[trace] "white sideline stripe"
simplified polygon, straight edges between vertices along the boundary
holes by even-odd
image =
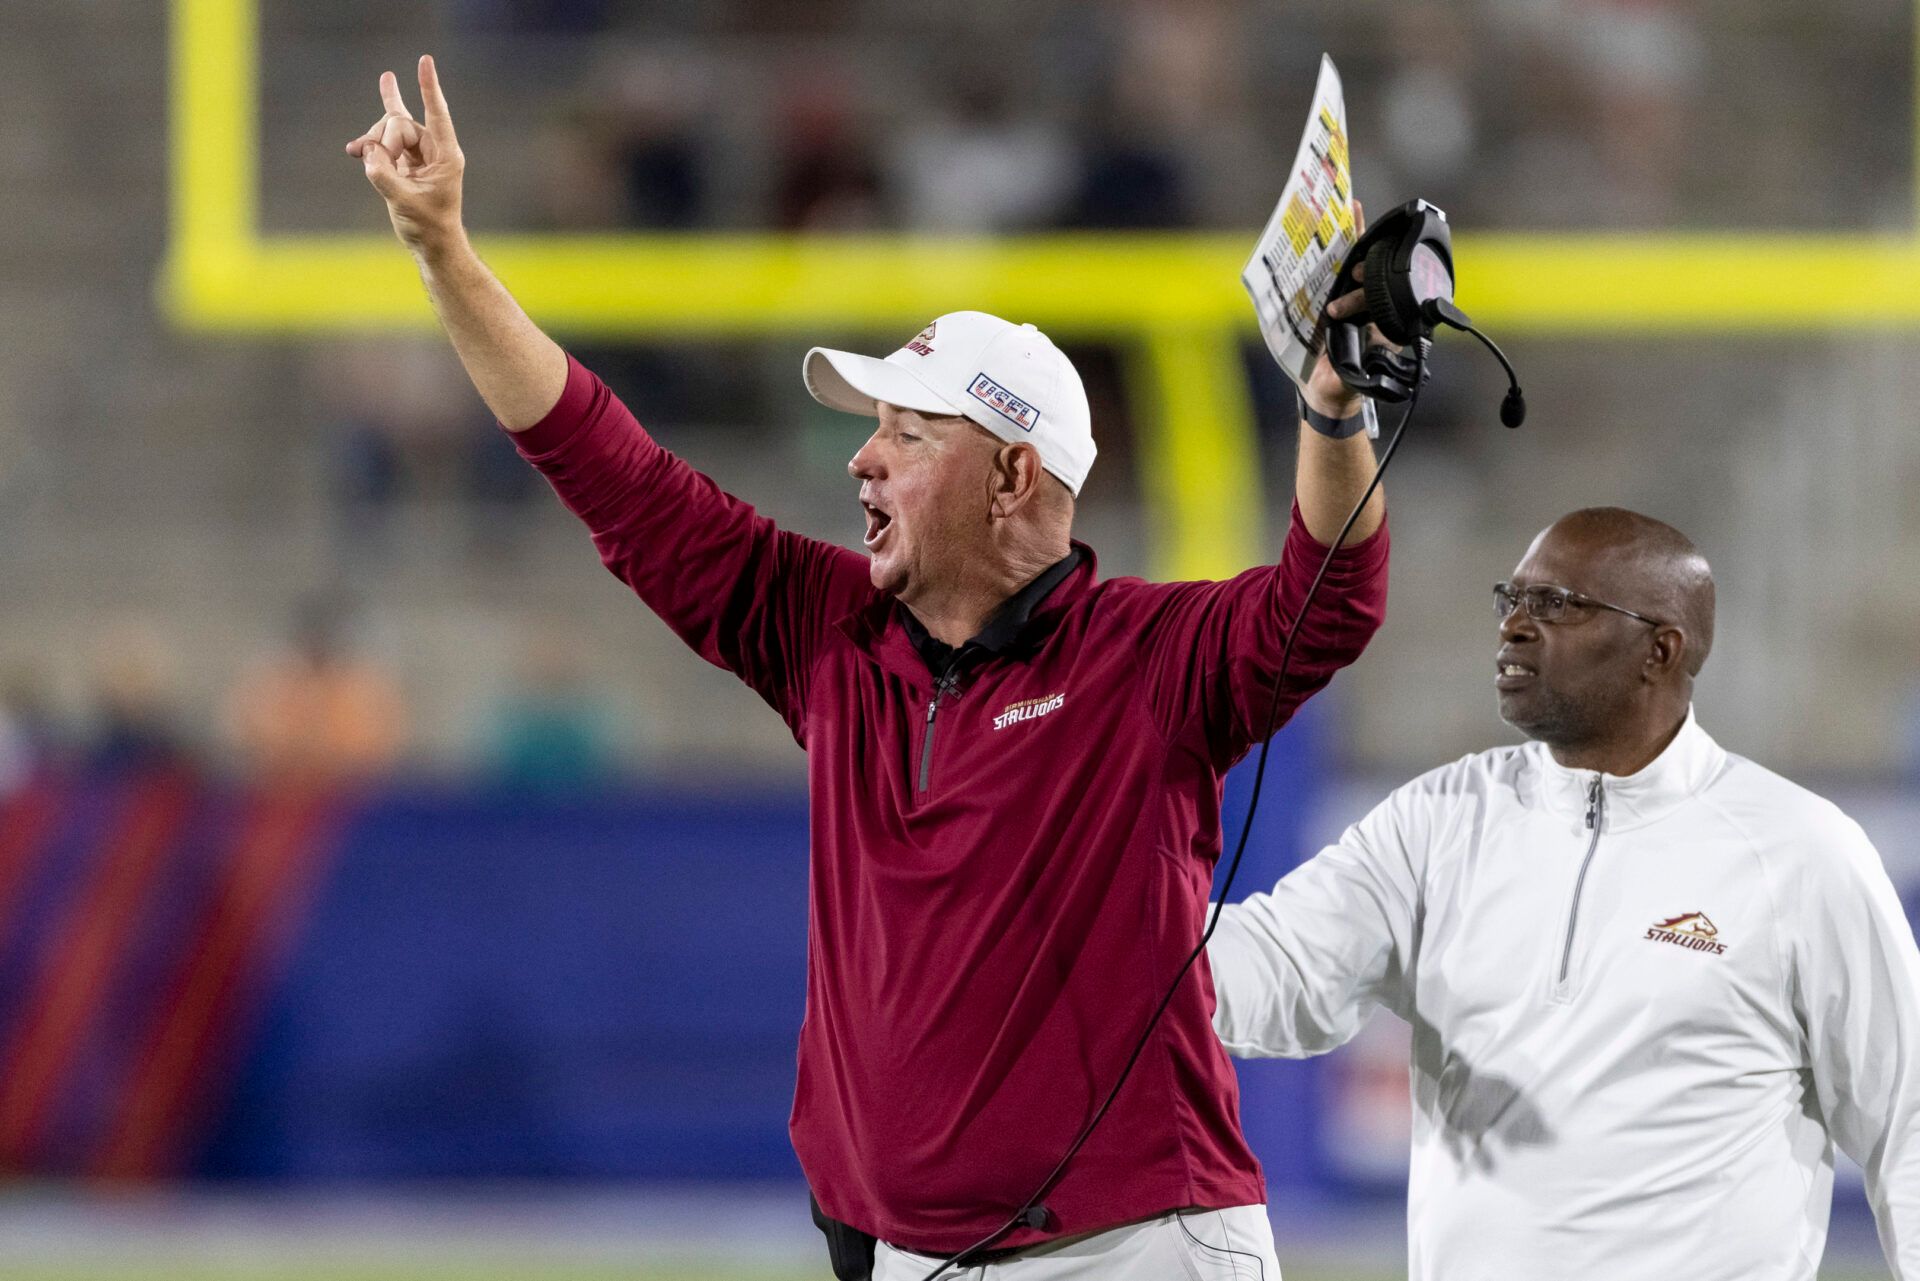
[[[528,1187],[492,1187],[457,1193],[359,1187],[350,1193],[277,1192],[240,1194],[168,1191],[106,1196],[37,1190],[0,1195],[0,1262],[53,1264],[102,1263],[139,1259],[157,1263],[283,1260],[382,1261],[417,1255],[443,1269],[450,1259],[540,1258],[584,1263],[676,1260],[788,1266],[821,1246],[809,1216],[804,1186],[774,1185],[742,1191],[734,1188],[604,1189],[582,1194]]]

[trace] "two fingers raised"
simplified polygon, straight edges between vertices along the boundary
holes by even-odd
[[[450,115],[432,58],[429,54],[420,59],[418,74],[424,108],[425,124],[416,121],[400,92],[396,76],[390,71],[382,73],[378,86],[385,113],[364,134],[347,143],[345,149],[348,154],[365,158],[369,147],[377,145],[395,159],[409,152],[418,160],[423,137],[431,136],[437,143],[449,147],[456,146]]]

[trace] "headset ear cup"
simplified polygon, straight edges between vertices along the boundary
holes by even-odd
[[[1403,344],[1412,338],[1396,311],[1389,284],[1394,243],[1383,241],[1371,247],[1366,255],[1364,288],[1369,318],[1391,341]]]

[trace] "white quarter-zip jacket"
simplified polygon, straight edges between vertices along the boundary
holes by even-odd
[[[1718,746],[1691,717],[1659,759],[1629,778],[1565,769],[1538,742],[1471,755],[1408,783],[1270,892],[1227,907],[1209,949],[1219,1035],[1235,1055],[1305,1057],[1343,1045],[1381,1005],[1411,1024],[1413,1133],[1408,1210],[1411,1281],[1683,1278],[1693,1281],[1813,1281],[1827,1234],[1835,1144],[1861,1165],[1887,1257],[1901,1281],[1920,1281],[1920,955],[1891,883],[1864,832],[1831,803]]]

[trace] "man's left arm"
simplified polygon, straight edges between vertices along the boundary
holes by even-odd
[[[1296,467],[1296,503],[1279,560],[1221,581],[1156,585],[1139,632],[1149,700],[1165,731],[1176,737],[1196,725],[1217,765],[1225,768],[1261,739],[1270,722],[1276,729],[1338,670],[1358,657],[1384,618],[1389,543],[1383,490],[1375,489],[1331,564],[1310,613],[1302,615],[1307,593],[1331,546],[1374,476],[1373,444],[1362,429],[1364,400],[1342,383],[1323,352],[1303,393]],[[1285,684],[1276,703],[1274,683],[1289,637],[1297,629]],[[1342,317],[1363,305],[1358,292],[1334,301],[1328,313]]]
[[[1308,533],[1323,547],[1331,545],[1372,477],[1376,464],[1372,442],[1363,429],[1365,398],[1346,387],[1332,367],[1323,348],[1301,397],[1303,412],[1300,420],[1295,492],[1297,506]],[[1376,489],[1355,522],[1347,545],[1363,543],[1380,528],[1385,518],[1384,489]],[[1356,291],[1332,302],[1327,311],[1338,319],[1362,310],[1362,295]]]
[[[1820,1107],[1834,1142],[1861,1166],[1889,1265],[1900,1281],[1920,1281],[1920,950],[1877,853],[1857,824],[1836,815],[1837,839],[1809,875],[1797,908],[1801,926],[1792,932],[1795,1011],[1806,1034],[1811,1071]]]
[[[1376,463],[1372,441],[1361,427],[1366,402],[1340,382],[1323,352],[1303,394],[1298,436],[1294,511],[1278,562],[1236,580],[1224,671],[1235,724],[1228,737],[1234,746],[1257,743],[1273,700],[1273,683],[1290,634],[1293,645],[1276,725],[1361,653],[1384,619],[1389,548],[1383,488],[1375,486],[1329,563],[1329,551],[1373,479]],[[1324,562],[1326,575],[1308,610],[1307,596]],[[1359,301],[1352,294],[1329,309],[1337,315],[1341,304]]]

